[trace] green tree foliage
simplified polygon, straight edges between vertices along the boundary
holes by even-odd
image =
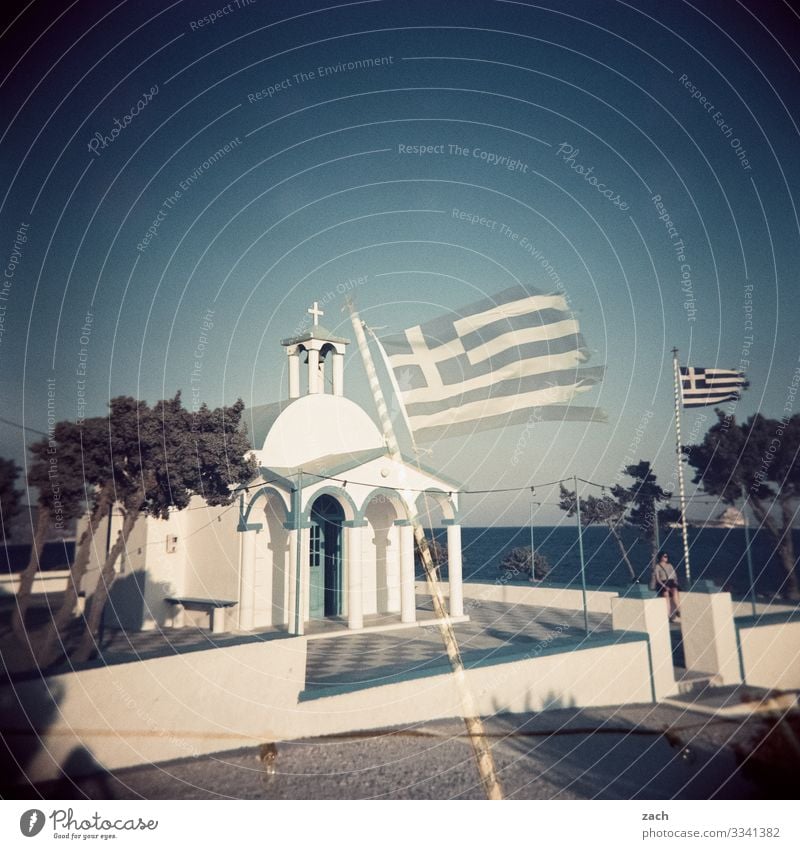
[[[800,448],[800,414],[776,420],[757,414],[740,424],[717,409],[718,421],[706,432],[702,443],[682,448],[696,473],[693,483],[700,483],[706,492],[718,496],[727,504],[733,504],[743,497],[759,523],[774,539],[785,573],[781,594],[790,599],[800,598],[792,532],[792,527],[797,501],[800,496],[800,464],[797,459]]]
[[[663,524],[680,520],[680,511],[670,507],[659,509],[659,503],[668,501],[673,495],[658,485],[656,476],[653,472],[649,461],[641,460],[637,464],[627,465],[624,470],[625,475],[633,479],[632,486],[626,487],[615,485],[611,490],[612,495],[619,503],[628,506],[627,523],[637,529],[640,537],[649,543],[654,560],[658,551],[658,542],[656,530],[657,523]]]
[[[21,470],[13,461],[0,457],[0,530],[4,543],[10,535],[9,522],[19,513],[21,500],[21,493],[16,487],[16,482]]]
[[[447,545],[434,538],[432,533],[429,532],[426,536],[427,547],[436,572],[437,580],[440,579],[442,567],[448,563],[448,558],[449,554]],[[415,538],[414,550],[415,552],[415,562],[417,569],[422,569],[422,558],[418,544]]]
[[[153,408],[128,396],[111,399],[107,438],[109,462],[106,478],[98,484],[103,490],[112,487],[123,516],[122,529],[108,552],[99,580],[87,606],[85,629],[74,655],[76,662],[90,658],[95,646],[95,638],[115,575],[115,563],[125,549],[129,537],[140,515],[166,519],[171,511],[184,509],[195,495],[203,497],[209,505],[226,505],[233,500],[235,487],[252,479],[257,473],[257,464],[251,459],[250,446],[241,420],[244,403],[240,400],[233,405],[212,410],[204,405],[195,414],[184,409],[179,392],[174,398],[160,401]]]
[[[500,570],[504,576],[516,577],[521,576],[530,579],[533,568],[533,579],[538,580],[544,579],[550,571],[550,565],[546,557],[537,551],[532,554],[530,546],[523,546],[510,549],[503,557],[500,562]]]
[[[598,497],[590,495],[580,499],[581,524],[585,526],[594,525],[605,525],[617,543],[632,580],[637,581],[637,575],[631,563],[620,532],[626,523],[626,513],[628,502],[609,495]],[[567,489],[560,483],[560,496],[559,505],[570,517],[576,514],[578,505],[575,492]]]

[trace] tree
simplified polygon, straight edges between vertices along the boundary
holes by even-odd
[[[604,495],[599,498],[591,495],[580,499],[581,525],[586,526],[597,524],[605,525],[617,543],[632,580],[637,581],[637,575],[631,564],[628,554],[620,534],[621,528],[625,526],[626,522],[625,514],[627,509],[627,501],[608,495]],[[561,483],[559,507],[573,517],[577,511],[577,505],[576,492],[567,490]]]
[[[656,522],[666,523],[680,519],[680,512],[672,508],[658,509],[659,502],[667,502],[673,494],[662,489],[657,483],[649,461],[641,460],[636,464],[625,466],[624,473],[634,481],[630,487],[614,486],[610,491],[620,504],[633,505],[627,516],[627,522],[638,530],[639,536],[650,544],[653,561],[657,556],[658,542],[656,532]]]
[[[430,556],[435,568],[438,580],[440,579],[442,568],[448,561],[449,554],[447,545],[434,538],[432,531],[429,539],[426,539]],[[415,540],[414,550],[415,552],[415,562],[420,569],[422,561],[419,545]]]
[[[9,522],[20,512],[21,493],[16,487],[16,481],[21,470],[13,461],[0,457],[0,527],[4,542],[10,535]]]
[[[53,663],[59,654],[57,647],[63,644],[66,634],[74,622],[76,607],[82,582],[88,568],[95,535],[102,521],[107,515],[115,500],[113,478],[107,474],[110,467],[108,440],[108,416],[85,419],[81,425],[76,425],[71,439],[79,452],[87,521],[76,544],[75,553],[70,569],[70,575],[60,608],[46,625],[34,643],[37,665],[43,668]]]
[[[503,557],[500,563],[500,570],[506,575],[514,576],[519,575],[525,575],[535,580],[543,580],[550,571],[550,566],[546,557],[537,551],[531,556],[531,546],[522,546],[510,549]]]
[[[760,524],[774,540],[786,575],[781,594],[790,599],[800,598],[792,532],[795,504],[800,495],[800,464],[797,459],[800,448],[800,414],[776,420],[758,414],[737,425],[735,418],[726,416],[721,410],[716,410],[718,421],[706,433],[701,444],[682,447],[696,473],[693,482],[701,484],[704,490],[731,505],[743,497]]]
[[[13,631],[19,641],[28,648],[32,647],[25,620],[30,604],[33,585],[40,563],[47,536],[52,526],[57,530],[65,530],[66,524],[81,514],[84,493],[80,453],[75,442],[75,425],[67,420],[55,424],[49,436],[32,444],[29,449],[33,457],[28,469],[28,484],[37,489],[37,519],[28,563],[21,575],[11,622]]]
[[[244,405],[240,399],[232,406],[211,410],[205,404],[194,414],[183,408],[179,392],[173,399],[160,401],[153,407],[129,397],[112,398],[108,421],[109,473],[101,487],[112,486],[123,516],[122,529],[108,553],[95,590],[88,602],[84,631],[73,657],[77,662],[90,658],[96,644],[95,638],[115,575],[115,563],[125,548],[129,537],[140,515],[166,519],[171,511],[185,509],[194,495],[202,496],[211,506],[230,504],[235,495],[235,487],[252,479],[257,474],[257,465],[251,458],[249,442],[241,422]]]

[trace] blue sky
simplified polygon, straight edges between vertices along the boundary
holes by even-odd
[[[342,293],[350,290],[368,323],[394,332],[521,282],[545,290],[562,287],[582,326],[594,363],[607,365],[604,383],[584,397],[609,413],[609,424],[544,423],[440,442],[425,459],[476,489],[522,486],[570,475],[612,484],[626,456],[651,459],[667,483],[674,467],[671,347],[678,346],[683,364],[747,369],[751,385],[735,413],[781,416],[800,353],[798,263],[797,65],[790,55],[800,23],[782,3],[457,2],[267,3],[144,2],[25,10],[4,31],[1,247],[11,286],[5,288],[0,367],[3,417],[41,431],[47,426],[47,389],[54,384],[56,417],[99,414],[111,396],[130,393],[153,401],[179,390],[215,405],[242,397],[249,406],[275,401],[286,393],[285,357],[278,341],[301,327],[312,300],[324,301],[324,325],[350,336]],[[516,522],[527,517],[527,495],[467,498],[469,523]],[[359,357],[353,349],[346,364],[348,395],[372,409]],[[21,460],[31,434],[0,424],[0,453]],[[700,436],[712,419],[710,410],[685,414],[684,430]],[[192,381],[199,341],[204,344],[201,368]],[[539,521],[557,519],[560,512],[543,507]]]

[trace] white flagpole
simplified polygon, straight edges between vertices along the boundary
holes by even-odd
[[[390,363],[385,349],[377,336],[371,328],[364,324],[364,326],[376,344],[381,355],[385,368],[388,373],[391,384],[402,416],[411,439],[411,443],[415,453],[417,448],[411,423],[402,398],[401,391]]]
[[[479,774],[488,799],[499,800],[503,798],[502,789],[495,768],[493,758],[473,696],[467,684],[463,662],[452,625],[448,620],[443,598],[422,524],[412,503],[408,503],[411,524],[425,570],[427,582],[431,594],[440,632],[444,642],[461,700],[463,718],[476,761]],[[373,394],[389,452],[393,459],[402,460],[400,449],[377,376],[362,322],[351,299],[347,298],[347,304],[354,332]]]
[[[673,348],[674,393],[675,401],[676,458],[678,475],[679,497],[684,558],[687,586],[691,583],[691,578],[689,554],[688,531],[686,516],[686,503],[683,470],[683,455],[681,445],[681,417],[680,413],[681,401],[680,377],[677,348]]]

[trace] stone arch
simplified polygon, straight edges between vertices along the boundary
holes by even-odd
[[[458,511],[453,498],[452,492],[447,492],[443,490],[430,488],[417,494],[415,501],[415,507],[417,511],[417,515],[422,519],[424,525],[427,512],[426,498],[430,498],[433,503],[441,510],[443,518],[445,524],[453,524],[458,522]]]
[[[284,499],[279,491],[270,487],[263,490],[263,512],[260,508],[254,515],[263,520],[263,525],[266,533],[262,535],[265,539],[260,545],[266,568],[263,580],[261,584],[263,598],[257,598],[255,603],[257,620],[263,615],[266,624],[275,625],[289,624],[289,600],[290,578],[292,571],[289,524],[290,515]]]
[[[398,521],[408,523],[408,509],[397,492],[388,488],[378,487],[370,493],[362,507],[362,519],[364,523],[364,545],[362,551],[362,577],[366,612],[382,614],[400,612],[401,602],[400,572],[401,568],[400,531]]]
[[[303,509],[299,518],[301,526],[307,526],[310,519],[310,513],[314,502],[322,495],[329,495],[338,501],[344,512],[346,522],[352,522],[357,520],[359,512],[352,498],[344,487],[332,485],[326,485],[318,489],[314,489],[313,494],[308,495],[304,493],[305,506]]]
[[[291,509],[290,496],[279,489],[271,485],[264,485],[257,490],[250,498],[244,506],[240,520],[240,524],[246,525],[251,523],[251,517],[254,516],[253,511],[256,502],[262,497],[267,498],[274,495],[279,499],[284,509],[287,522],[291,515]]]
[[[397,490],[392,489],[385,487],[376,487],[365,498],[360,509],[357,517],[359,521],[364,521],[366,512],[371,503],[377,499],[382,500],[393,505],[398,520],[411,518],[409,508]]]

